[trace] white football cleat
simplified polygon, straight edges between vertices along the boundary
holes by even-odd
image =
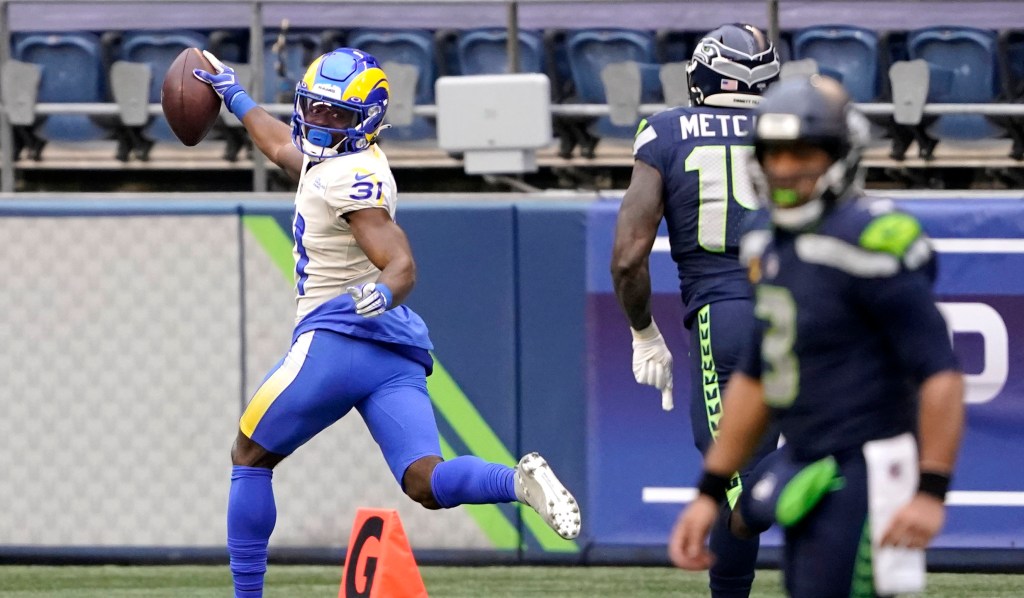
[[[579,506],[574,497],[557,478],[544,458],[534,451],[522,457],[515,469],[515,492],[518,500],[532,507],[552,529],[565,539],[574,539],[579,535],[581,527],[581,516]]]

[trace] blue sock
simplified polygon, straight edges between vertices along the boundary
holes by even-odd
[[[462,456],[439,463],[432,472],[431,485],[435,500],[445,509],[463,504],[490,504],[516,501],[514,485],[514,469],[508,466],[487,462],[475,456]]]
[[[272,469],[234,466],[232,470],[227,519],[228,550],[230,557],[230,569],[233,577],[236,598],[262,598],[264,575],[266,571],[269,539],[276,522],[276,509],[272,486]]]
[[[717,556],[709,571],[709,586],[712,598],[748,598],[755,575],[755,568],[759,545],[759,537],[748,539],[738,538],[729,531],[728,526],[731,509],[726,507],[721,509],[718,517],[710,533],[709,549]]]

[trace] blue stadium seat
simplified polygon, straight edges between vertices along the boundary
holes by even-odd
[[[418,68],[420,75],[417,82],[415,100],[417,105],[434,103],[434,85],[437,78],[437,69],[434,58],[434,39],[431,31],[418,29],[356,29],[351,32],[348,39],[349,46],[372,54],[380,63],[395,62],[412,65]],[[384,140],[393,139],[403,141],[426,139],[436,137],[435,125],[425,117],[414,117],[413,123],[407,126],[391,128],[383,136]]]
[[[657,32],[655,38],[655,48],[657,61],[662,64],[682,62],[688,62],[691,58],[691,50],[695,37],[699,35],[693,32],[664,29]]]
[[[41,79],[37,102],[50,103],[106,102],[106,74],[103,68],[100,38],[94,34],[82,32],[62,32],[58,33],[17,33],[12,37],[13,58],[20,61],[37,64],[41,66]],[[87,116],[79,115],[54,115],[46,118],[37,133],[45,140],[80,141],[102,139],[108,136],[108,132]]]
[[[204,49],[208,47],[208,37],[198,32],[186,30],[169,30],[167,31],[130,31],[125,33],[121,42],[120,59],[131,62],[144,63],[150,66],[152,75],[149,102],[159,102],[163,78],[174,59],[186,48],[193,47]],[[164,118],[160,116],[145,128],[146,134],[155,139],[169,141],[176,140]]]
[[[876,100],[879,95],[879,52],[878,35],[873,31],[856,27],[839,25],[815,27],[796,32],[793,37],[793,54],[795,59],[814,59],[818,65],[819,71],[840,81],[856,102],[870,102]]]
[[[569,66],[567,44],[567,32],[563,30],[548,30],[544,32],[545,55],[549,57],[549,74],[553,90],[553,101],[560,102],[567,100],[575,96],[575,90],[571,70]]]
[[[579,102],[585,103],[606,103],[606,98],[600,72],[606,65],[617,62],[634,61],[639,63],[641,72],[641,103],[656,103],[662,101],[658,64],[655,55],[655,41],[653,32],[623,29],[585,29],[569,33],[566,44],[568,59]],[[601,117],[594,126],[594,133],[601,137],[631,138],[635,133],[635,126],[613,126],[607,117]]]
[[[208,49],[224,62],[236,64],[249,62],[249,29],[219,29],[210,32],[208,39]]]
[[[790,61],[793,57],[791,37],[790,33],[786,32],[781,32],[779,42],[776,48],[780,61],[783,63]]]
[[[1002,87],[999,100],[1005,102],[1024,102],[1024,30],[1017,30],[1009,29],[1001,31],[997,39],[999,70]],[[990,117],[991,121],[1006,129],[1008,135],[1013,141],[1010,156],[1016,160],[1024,160],[1024,117],[998,117]]]
[[[508,73],[507,30],[503,28],[468,29],[458,33],[456,44],[456,50],[459,72],[464,75]],[[520,30],[518,34],[519,50],[519,72],[544,73],[544,44],[540,33],[536,31]]]
[[[995,100],[999,87],[996,54],[996,35],[992,31],[960,27],[934,27],[909,32],[907,43],[909,59],[922,59],[929,63],[934,79],[942,84],[930,86],[927,101],[947,103],[986,103]],[[928,131],[938,137],[966,139],[975,139],[999,136],[1002,131],[981,115],[949,115],[938,118]]]
[[[289,103],[293,101],[296,82],[301,78],[310,62],[319,55],[320,38],[317,34],[310,32],[290,32],[285,35],[285,43],[282,54],[284,70],[283,77],[277,73],[279,54],[273,50],[280,33],[272,31],[264,34],[263,95],[262,102],[280,102]]]
[[[1019,101],[1024,99],[1024,29],[1004,32],[1000,58],[1005,69],[1002,74],[1005,91],[1004,98]]]

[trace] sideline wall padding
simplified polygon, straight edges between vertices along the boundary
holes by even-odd
[[[289,202],[118,201],[26,201],[0,204],[0,373],[3,377],[0,451],[11,457],[0,475],[0,501],[11,516],[0,520],[0,558],[128,559],[222,558],[230,446],[242,404],[289,345],[293,311]],[[420,279],[408,302],[431,328],[438,368],[430,383],[446,458],[468,453],[512,464],[524,451],[542,451],[582,503],[585,529],[577,542],[564,543],[512,505],[427,512],[401,494],[358,416],[351,416],[286,460],[274,475],[280,514],[271,549],[323,559],[338,559],[358,506],[398,508],[416,552],[458,560],[499,561],[663,562],[663,542],[700,467],[687,422],[686,342],[674,265],[665,251],[651,255],[654,312],[675,356],[676,411],[662,413],[658,394],[632,380],[628,326],[611,289],[609,264],[617,201],[557,202],[537,200],[403,203],[398,216],[417,257]],[[1012,457],[1024,438],[1024,202],[975,195],[959,201],[947,198],[897,202],[923,222],[940,255],[937,291],[968,380],[968,425],[944,531],[935,546],[969,556],[999,553],[998,567],[1024,566],[1016,548],[1024,544],[1024,461]]]

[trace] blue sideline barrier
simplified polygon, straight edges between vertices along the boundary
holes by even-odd
[[[618,201],[576,202],[405,203],[398,216],[418,258],[419,281],[409,303],[429,324],[439,360],[471,402],[496,440],[491,443],[513,455],[541,450],[581,501],[585,526],[576,551],[553,553],[524,532],[518,559],[533,562],[555,559],[591,563],[663,563],[666,535],[680,509],[679,497],[695,482],[700,465],[690,437],[684,398],[688,392],[685,355],[687,350],[674,266],[665,251],[652,255],[653,308],[676,358],[676,410],[663,413],[655,390],[637,386],[631,375],[629,329],[613,295],[608,267]],[[952,322],[954,343],[969,379],[968,425],[953,490],[946,528],[933,547],[931,564],[948,568],[1024,569],[1024,461],[1010,458],[1024,442],[1024,212],[1020,200],[972,198],[968,201],[933,200],[899,201],[900,206],[917,215],[935,241],[939,256],[938,296]],[[290,205],[274,202],[203,203],[31,202],[0,204],[0,217],[21,216],[262,214],[273,216],[286,232],[290,225]],[[459,452],[473,452],[472,426],[440,417],[441,432]],[[779,535],[768,535],[762,561],[777,562]],[[39,550],[19,546],[20,554],[40,555]],[[451,554],[431,551],[440,563]],[[0,545],[0,559],[10,552]]]

